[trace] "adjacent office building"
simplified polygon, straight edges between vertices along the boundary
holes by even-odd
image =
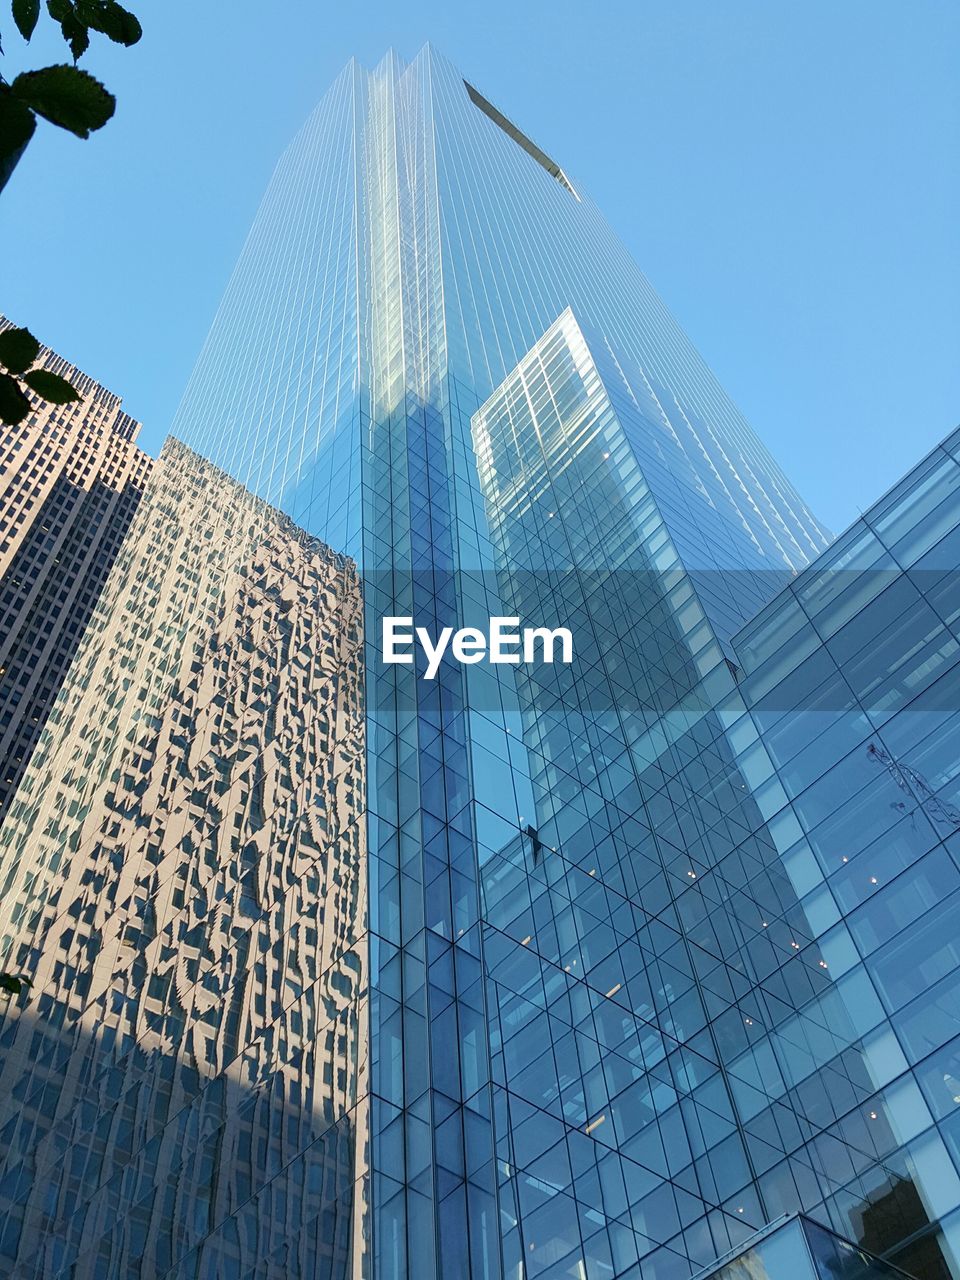
[[[429,48],[412,61],[346,68],[279,163],[141,505],[0,836],[2,962],[34,983],[2,1029],[1,1253],[14,1276],[456,1277],[687,1280],[692,1277],[960,1276],[953,987],[960,957],[950,929],[957,876],[954,675],[959,597],[948,567],[960,520],[957,443],[950,440],[838,543],[831,540],[724,393],[573,177]],[[523,666],[384,664],[381,619],[408,616],[431,633],[498,615],[574,632],[574,662]]]
[[[173,439],[168,439],[2,834],[6,968],[29,975],[36,998],[3,1028],[2,1063],[3,1254],[13,1275],[57,1275],[243,1274],[254,1263],[264,1275],[343,1273],[363,1202],[352,1195],[364,1149],[355,1142],[367,1041],[360,991],[366,987],[364,765],[361,681],[362,605],[355,567]]]
[[[47,348],[42,348],[37,363],[70,381],[82,398],[67,405],[48,404],[28,390],[35,409],[22,424],[0,429],[0,820],[7,810],[141,496],[153,460],[134,444],[141,426],[122,410],[120,399]],[[0,316],[0,330],[11,326]]]

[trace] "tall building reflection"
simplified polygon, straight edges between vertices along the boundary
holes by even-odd
[[[949,1277],[958,1198],[953,1127],[940,1067],[928,1065],[923,1085],[905,1069],[943,1043],[948,1067],[957,1026],[951,1011],[960,850],[925,853],[960,830],[955,798],[960,718],[955,688],[960,590],[955,570],[960,510],[956,439],[948,440],[814,564],[786,582],[757,619],[732,631],[751,611],[750,593],[775,589],[779,575],[732,570],[719,546],[691,543],[716,517],[694,485],[681,512],[669,503],[682,470],[668,423],[649,412],[628,360],[565,313],[474,416],[474,440],[505,611],[550,626],[574,620],[578,663],[519,670],[514,682],[533,797],[532,825],[496,852],[481,853],[493,1073],[505,1096],[494,1117],[503,1158],[500,1191],[506,1270],[560,1276],[584,1258],[609,1259],[613,1274],[686,1274],[682,1249],[734,1253],[744,1234],[799,1209],[920,1277]],[[944,897],[921,932],[909,925]],[[895,759],[880,742],[903,742]],[[908,1002],[908,1017],[887,1017]]]

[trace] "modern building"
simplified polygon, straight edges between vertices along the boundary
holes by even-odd
[[[67,405],[51,405],[28,391],[34,409],[21,425],[0,427],[0,821],[6,813],[137,505],[153,460],[134,444],[141,425],[123,412],[120,399],[47,348],[42,348],[37,363],[72,382],[82,398]],[[0,316],[0,331],[11,324]]]
[[[960,1277],[960,1160],[951,1125],[950,909],[958,853],[951,844],[950,681],[958,592],[946,568],[959,520],[957,452],[950,443],[834,545],[737,411],[576,181],[440,56],[427,48],[413,62],[347,67],[280,161],[182,402],[163,455],[0,838],[0,961],[34,983],[1,1032],[1,1252],[16,1277],[173,1276],[629,1280],[913,1274],[922,1280]],[[432,635],[497,615],[574,633],[573,662],[516,666],[443,660],[438,675],[381,660],[382,619],[407,616]]]
[[[959,436],[947,441],[812,565],[796,574],[754,621],[726,640],[718,598],[743,599],[739,572],[690,571],[689,531],[711,527],[689,497],[680,519],[665,497],[683,468],[663,465],[674,445],[638,394],[637,371],[564,313],[474,417],[474,438],[505,612],[572,623],[581,643],[573,666],[521,668],[515,681],[537,824],[481,863],[492,1078],[504,1091],[500,1209],[516,1227],[503,1242],[517,1269],[547,1251],[540,1273],[562,1275],[576,1259],[610,1255],[613,1274],[689,1275],[684,1263],[706,1260],[735,1216],[753,1229],[800,1211],[923,1279],[956,1272],[960,1152],[951,1130],[959,1026],[949,996],[956,973],[960,831],[960,726],[957,551],[960,528]],[[604,1214],[621,1196],[622,1221],[585,1229],[581,1204]],[[587,1134],[597,1170],[584,1173]],[[937,905],[922,933],[910,926]]]
[[[733,640],[743,673],[736,700],[720,708],[738,742],[738,765],[763,760],[765,804],[777,809],[768,826],[801,912],[770,926],[789,933],[794,919],[802,926],[801,954],[822,955],[831,984],[805,1011],[830,1034],[799,1048],[793,1022],[776,1024],[771,1007],[748,1006],[753,1022],[739,1059],[741,1076],[756,1075],[770,1101],[757,1115],[766,1123],[785,1106],[819,1121],[824,1097],[834,1115],[813,1144],[820,1189],[831,1221],[873,1253],[890,1253],[919,1278],[956,1273],[960,1247],[960,700],[960,430],[938,446]],[[796,1194],[786,1165],[768,1174],[767,1213],[791,1207]],[[745,1120],[760,1102],[742,1098],[738,1107]]]

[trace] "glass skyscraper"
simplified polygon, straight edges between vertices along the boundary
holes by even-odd
[[[2,1035],[0,1250],[15,1276],[321,1277],[624,1280],[896,1274],[891,1262],[925,1280],[957,1277],[959,1065],[951,1067],[956,878],[950,684],[960,600],[948,569],[960,517],[957,453],[949,445],[835,545],[714,379],[574,178],[430,48],[411,61],[347,66],[279,162],[118,562],[0,836],[2,965],[30,976],[32,1000],[10,1009]],[[574,662],[518,665],[384,664],[380,629],[385,616],[408,617],[432,634],[501,616],[574,633]]]

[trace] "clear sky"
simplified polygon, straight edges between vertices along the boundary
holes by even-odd
[[[429,39],[591,193],[740,407],[822,519],[838,532],[960,420],[960,5],[954,0],[483,0],[367,0],[355,5],[313,0],[129,0],[146,29],[140,46],[124,51],[97,37],[83,64],[107,82],[120,100],[115,120],[86,143],[43,124],[0,201],[0,309],[125,398],[127,409],[146,423],[140,440],[151,453],[158,449],[279,152],[351,54],[372,66],[390,45],[409,58]],[[53,37],[25,45],[4,19],[5,75],[63,57]]]

